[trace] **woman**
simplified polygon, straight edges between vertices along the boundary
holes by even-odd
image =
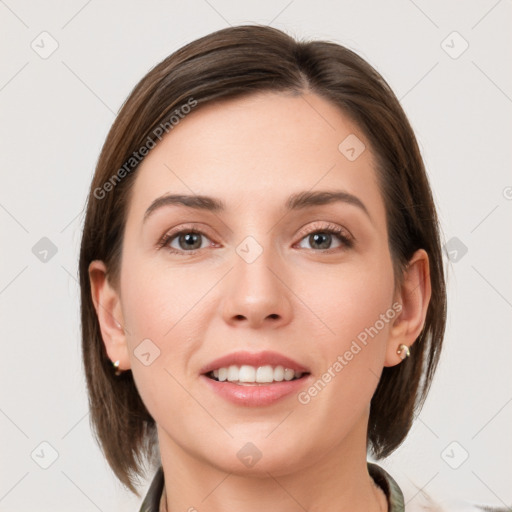
[[[404,511],[403,494],[394,479],[378,465],[367,461],[368,449],[377,460],[390,454],[406,437],[414,416],[426,397],[440,354],[446,319],[446,297],[437,214],[416,139],[400,104],[384,80],[369,64],[347,48],[326,41],[300,42],[274,28],[254,25],[223,29],[186,45],[151,70],[132,91],[113,125],[102,150],[90,190],[80,256],[83,350],[93,426],[108,462],[121,482],[132,491],[146,461],[156,473],[140,511],[252,510]]]

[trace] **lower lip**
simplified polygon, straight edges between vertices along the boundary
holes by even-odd
[[[299,379],[290,381],[275,382],[267,385],[240,385],[227,381],[222,382],[211,379],[204,374],[199,377],[204,380],[211,389],[222,397],[235,405],[251,407],[264,406],[269,405],[294,393],[298,393],[304,386],[310,375],[305,376]]]

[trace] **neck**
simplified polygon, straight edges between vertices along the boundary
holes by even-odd
[[[263,510],[290,512],[321,512],[387,512],[387,502],[385,494],[373,481],[369,475],[366,460],[366,428],[359,433],[353,434],[309,465],[306,461],[295,469],[283,464],[279,466],[263,467],[263,458],[253,469],[260,465],[259,472],[240,473],[231,468],[221,468],[212,461],[201,459],[178,445],[162,431],[158,430],[161,457],[165,481],[165,496],[167,512],[182,511],[195,512],[206,509],[210,512],[259,512]]]

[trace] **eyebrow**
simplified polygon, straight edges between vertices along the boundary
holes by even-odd
[[[304,191],[290,196],[286,201],[285,206],[288,211],[300,210],[314,206],[332,204],[338,202],[349,204],[357,207],[361,210],[371,219],[369,212],[363,202],[356,196],[345,191]],[[221,212],[226,210],[226,206],[222,200],[208,196],[197,195],[166,194],[154,200],[147,209],[144,215],[143,222],[154,212],[163,207],[173,205],[179,205],[199,210],[215,212]]]

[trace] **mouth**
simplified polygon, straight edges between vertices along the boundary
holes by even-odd
[[[218,382],[228,382],[242,386],[266,386],[280,383],[281,382],[288,382],[303,379],[309,375],[309,372],[305,372],[296,370],[279,365],[274,366],[270,365],[259,366],[243,365],[229,365],[231,366],[220,367],[204,374],[208,378]]]

